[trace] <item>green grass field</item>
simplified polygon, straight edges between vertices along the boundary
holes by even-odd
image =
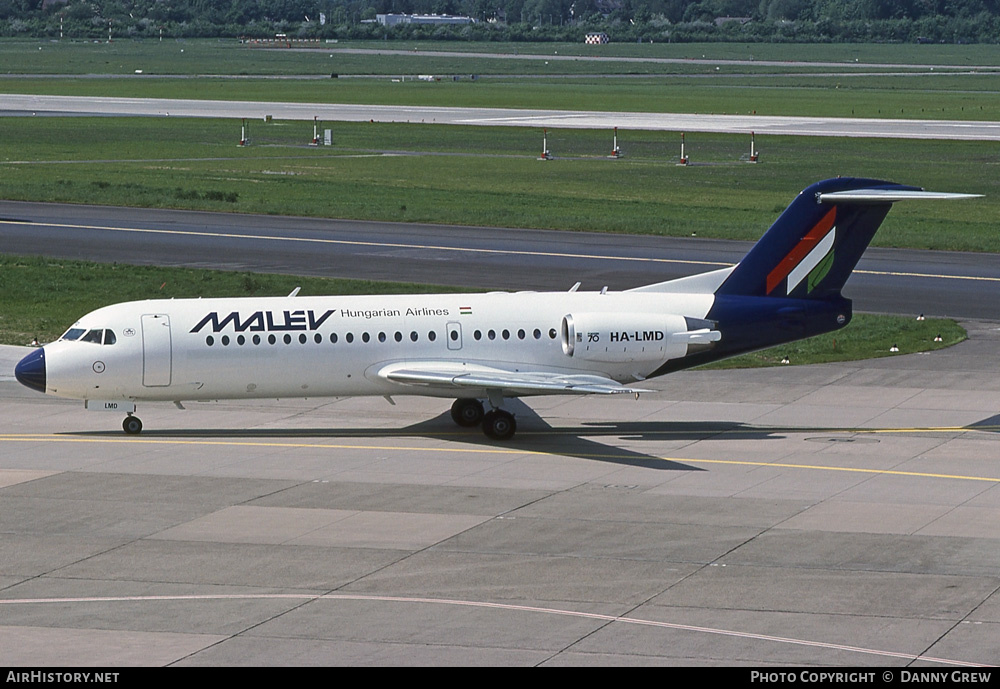
[[[472,225],[524,227],[756,240],[800,189],[815,180],[840,175],[875,177],[940,190],[984,194],[986,198],[963,202],[899,204],[875,239],[877,245],[1000,252],[1000,175],[1000,146],[993,143],[767,137],[756,138],[762,161],[758,166],[739,162],[749,149],[749,137],[688,133],[687,151],[695,165],[678,168],[679,135],[667,132],[618,132],[625,159],[609,160],[611,131],[550,130],[548,144],[557,160],[537,161],[543,132],[524,128],[448,127],[425,124],[332,123],[334,146],[310,147],[312,123],[250,122],[251,147],[240,148],[240,121],[167,118],[28,118],[0,118],[0,195],[7,199],[215,210],[237,212]]]
[[[911,317],[864,314],[855,314],[850,324],[839,331],[721,361],[705,368],[750,368],[778,366],[786,359],[792,365],[839,362],[895,356],[944,348],[965,340],[966,334],[963,328],[950,319],[931,319],[919,321]],[[894,346],[898,352],[891,351]]]

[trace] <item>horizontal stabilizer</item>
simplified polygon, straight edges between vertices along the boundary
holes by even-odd
[[[979,198],[983,195],[974,194],[935,192],[920,190],[906,190],[871,188],[867,188],[817,194],[817,198],[820,203],[836,203],[840,202],[861,203],[889,203],[908,200],[942,200]]]

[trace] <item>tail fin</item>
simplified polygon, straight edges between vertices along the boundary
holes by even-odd
[[[914,198],[963,198],[971,195],[925,192],[919,188],[870,179],[836,178],[813,184],[801,192],[715,292],[720,295],[765,296],[822,300],[836,298],[894,202]]]

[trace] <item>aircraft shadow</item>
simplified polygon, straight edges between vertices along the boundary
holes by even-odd
[[[973,430],[993,432],[1000,432],[1000,415],[995,415],[969,425],[966,428]]]
[[[704,471],[704,469],[636,450],[608,445],[598,440],[602,438],[620,438],[638,442],[671,441],[686,443],[721,435],[731,438],[764,440],[781,438],[782,429],[754,427],[735,422],[689,422],[615,421],[587,422],[579,426],[552,426],[521,400],[511,399],[504,406],[516,416],[519,430],[513,439],[500,443],[489,439],[477,428],[461,428],[455,425],[448,412],[399,429],[388,429],[384,427],[356,427],[348,429],[314,428],[149,429],[142,432],[142,438],[263,439],[288,438],[381,438],[422,437],[514,451],[532,452],[591,460],[632,467],[679,471]],[[92,437],[123,437],[121,431],[85,431],[68,434]]]

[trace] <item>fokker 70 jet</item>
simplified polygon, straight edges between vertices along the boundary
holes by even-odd
[[[306,296],[152,300],[112,304],[85,315],[54,342],[33,350],[15,366],[16,379],[30,388],[55,396],[85,400],[87,408],[125,412],[123,430],[133,435],[143,429],[134,407],[142,402],[262,398],[422,395],[455,399],[451,415],[460,426],[480,426],[488,437],[502,441],[515,435],[515,417],[503,407],[505,399],[548,394],[639,394],[645,380],[711,361],[839,329],[851,321],[852,307],[840,291],[894,202],[913,199],[965,198],[971,195],[926,192],[918,188],[869,179],[840,178],[817,182],[801,192],[737,266],[622,291],[535,293],[432,294],[420,296]]]

